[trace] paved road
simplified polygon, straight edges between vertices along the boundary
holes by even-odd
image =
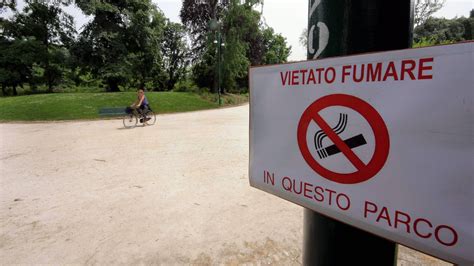
[[[248,105],[233,108],[159,116],[155,126],[122,129],[121,120],[17,124],[0,124],[0,257],[3,264],[25,263],[30,264],[195,264],[199,265],[220,264],[264,264],[301,265],[302,225],[302,208],[252,188],[248,185]],[[421,264],[442,265],[441,262],[427,256],[401,247],[398,265],[416,265]]]

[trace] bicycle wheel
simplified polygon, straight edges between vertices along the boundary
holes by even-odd
[[[123,119],[123,124],[125,128],[132,128],[136,126],[138,122],[138,120],[136,116],[132,114],[127,114]]]
[[[145,115],[144,117],[145,121],[146,124],[149,125],[154,125],[156,121],[156,114],[152,111],[148,111]]]

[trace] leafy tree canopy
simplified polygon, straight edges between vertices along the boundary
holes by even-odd
[[[137,75],[141,86],[146,82],[151,73],[155,71],[154,67],[160,60],[160,46],[162,35],[162,29],[164,25],[164,15],[156,9],[150,0],[111,0],[109,1],[77,1],[77,5],[85,14],[94,16],[92,20],[85,26],[75,50],[76,55],[87,65],[95,76],[104,79],[110,91],[119,91],[119,85]]]
[[[446,0],[416,0],[415,5],[415,11],[414,22],[415,26],[417,26],[423,24],[429,17],[440,9],[444,6]]]
[[[11,41],[1,46],[5,53],[10,55],[18,53],[21,64],[11,58],[14,62],[11,66],[5,65],[4,73],[19,73],[18,71],[6,71],[10,68],[14,68],[18,70],[21,65],[23,75],[19,75],[21,81],[20,85],[27,81],[35,88],[34,79],[30,76],[33,66],[42,67],[41,78],[48,86],[48,90],[52,91],[54,85],[56,85],[62,80],[62,70],[67,54],[67,50],[72,44],[76,33],[73,18],[62,10],[60,6],[50,4],[36,1],[28,1],[22,13],[16,12],[12,18],[8,20],[3,20],[1,24],[2,32],[2,38]],[[40,56],[31,56],[28,52],[30,47],[35,47],[36,51],[35,54]],[[9,82],[15,91],[15,82]],[[23,56],[22,51],[26,52]]]
[[[163,57],[163,67],[166,74],[166,79],[165,90],[172,90],[178,81],[185,78],[186,71],[190,61],[190,52],[187,43],[186,32],[184,26],[181,24],[168,21],[164,30],[163,43],[161,49]]]
[[[198,85],[207,87],[216,88],[218,80],[221,79],[223,90],[234,91],[247,86],[249,66],[285,62],[289,56],[291,47],[287,47],[286,39],[280,35],[275,33],[273,29],[262,23],[261,14],[255,8],[264,2],[260,0],[239,1],[235,0],[225,1],[202,1],[184,0],[181,12],[182,23],[188,27],[193,43],[193,56],[195,64],[193,68],[193,76]]]
[[[472,15],[473,11],[468,19],[464,17],[451,19],[439,18],[430,17],[423,23],[415,28],[414,33],[414,42],[418,47],[422,43],[426,43],[423,45],[432,45],[450,43],[473,39],[474,18]]]

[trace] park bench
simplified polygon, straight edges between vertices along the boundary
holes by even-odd
[[[109,117],[118,116],[122,116],[126,115],[125,107],[105,107],[99,109],[99,116],[102,117]]]

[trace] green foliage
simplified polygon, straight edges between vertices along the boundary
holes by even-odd
[[[464,29],[464,33],[462,37],[465,40],[473,40],[474,38],[474,10],[473,8],[470,12],[470,17],[468,18],[463,17],[459,18],[457,18],[457,21],[463,25]]]
[[[16,23],[20,25],[20,36],[31,36],[36,38],[36,40],[41,41],[47,48],[51,45],[70,47],[76,33],[73,17],[62,10],[61,6],[44,4],[38,1],[32,1],[23,9],[24,13],[16,13]]]
[[[208,35],[210,32],[210,23],[212,19],[217,20],[222,17],[223,12],[228,6],[228,1],[210,0],[203,1],[189,0],[182,0],[182,7],[180,13],[181,20],[183,24],[189,31],[192,42],[193,60],[198,62],[208,50]]]
[[[164,35],[164,29],[166,25],[166,19],[162,12],[157,10],[154,6],[150,6],[148,10],[142,10],[135,13],[132,17],[132,22],[128,30],[131,34],[127,36],[127,40],[129,43],[128,51],[129,53],[127,58],[131,65],[132,74],[132,82],[142,88],[147,84],[150,84],[152,88],[162,87],[162,82],[163,71],[160,65],[162,62],[162,55],[160,50],[161,44],[166,37]],[[156,77],[160,77],[159,81]],[[137,81],[133,81],[134,77]],[[151,15],[151,21],[149,18]]]
[[[123,85],[128,81],[136,81],[141,88],[145,83],[151,80],[153,75],[159,72],[158,68],[161,59],[160,48],[164,23],[164,17],[149,0],[120,0],[111,2],[95,1],[77,1],[78,7],[82,9],[85,14],[95,16],[85,27],[74,50],[76,57],[97,78],[103,79],[107,85],[108,91],[119,91],[119,85]]]
[[[63,12],[60,6],[34,1],[28,1],[22,13],[16,12],[10,20],[2,20],[1,26],[3,43],[1,48],[3,53],[8,55],[2,65],[0,71],[3,73],[2,84],[3,91],[7,87],[12,87],[14,95],[16,92],[16,86],[23,86],[23,83],[29,82],[32,88],[35,88],[37,82],[48,84],[48,91],[52,92],[54,86],[58,84],[62,81],[63,73],[66,59],[69,55],[67,48],[71,46],[75,33],[73,17]],[[33,68],[42,68],[42,71],[35,71],[35,73],[41,73],[41,76],[34,75]]]
[[[227,93],[220,96],[222,106],[233,106],[248,103],[249,97],[247,93],[243,94],[237,94]],[[213,94],[208,92],[201,92],[200,97],[210,102],[216,103],[219,101],[219,97],[217,94]]]
[[[249,97],[248,93],[240,94],[233,94],[229,93],[221,96],[221,100],[224,106],[228,106],[239,105],[243,104],[248,103],[249,99]]]
[[[181,79],[181,80],[177,82],[174,86],[173,91],[176,92],[183,92],[200,93],[201,91],[199,87],[191,80],[187,79]]]
[[[144,87],[149,91],[187,91],[201,93],[209,88],[216,92],[219,76],[222,92],[247,92],[248,72],[249,66],[285,62],[290,52],[285,39],[262,22],[261,13],[255,10],[263,0],[229,0],[225,1],[215,0],[204,1],[184,0],[181,16],[184,25],[170,22],[151,0],[73,1],[91,19],[78,35],[75,30],[73,17],[63,11],[63,7],[72,4],[73,0],[52,1],[25,0],[25,9],[16,11],[16,0],[0,4],[0,12],[10,10],[16,13],[9,19],[0,18],[0,83],[3,95],[10,95],[51,92],[71,92],[96,91],[103,88],[107,91],[125,91],[134,90],[138,87]],[[192,50],[188,45],[191,40]]]
[[[229,33],[227,40],[227,45],[225,48],[223,64],[223,73],[222,86],[224,89],[224,91],[228,91],[235,90],[239,85],[239,80],[245,79],[248,73],[248,69],[250,65],[250,60],[246,56],[248,48],[247,43],[243,42],[236,33],[237,29],[231,29]]]
[[[414,42],[413,44],[413,48],[418,48],[432,46],[437,45],[441,45],[454,43],[454,41],[445,40],[445,41],[440,42],[430,38],[424,37],[417,42]]]
[[[80,66],[87,72],[97,79],[104,80],[108,91],[116,91],[129,88],[145,87],[149,90],[153,91],[172,90],[175,83],[185,75],[189,55],[184,30],[181,25],[169,22],[165,17],[150,0],[143,1],[139,0],[120,0],[111,2],[97,2],[91,1],[78,3],[78,5],[86,14],[94,16],[93,20],[87,24],[78,41],[72,50],[76,67]]]
[[[68,55],[67,48],[71,46],[76,32],[74,26],[74,20],[71,16],[63,12],[60,6],[46,4],[34,1],[31,1],[25,8],[23,14],[17,14],[17,23],[21,25],[20,30],[21,36],[33,37],[42,43],[41,50],[47,56],[41,57],[38,63],[44,70],[42,81],[48,85],[48,91],[52,92],[54,86],[58,85],[62,81],[64,64]]]
[[[166,74],[166,80],[164,90],[172,90],[177,82],[185,77],[186,70],[190,62],[189,60],[190,54],[187,44],[185,28],[180,24],[168,21],[164,29],[163,43],[161,49],[163,57],[163,67]]]
[[[41,44],[37,41],[33,39],[17,40],[8,40],[5,38],[0,38],[0,52],[2,55],[0,58],[0,83],[2,87],[2,94],[7,96],[7,87],[11,87],[13,95],[18,95],[17,87],[33,80],[34,68],[34,63],[40,60],[41,56],[45,56],[42,53]]]
[[[184,0],[180,16],[184,25],[188,28],[193,41],[194,63],[192,70],[192,76],[197,85],[201,87],[211,87],[215,93],[219,75],[223,92],[241,92],[247,90],[248,76],[248,68],[254,65],[273,64],[285,62],[289,56],[291,47],[287,47],[285,38],[275,33],[273,29],[261,23],[261,14],[254,8],[263,1],[257,0],[236,1],[238,0],[224,1],[204,1]],[[218,47],[221,39],[225,46]],[[218,63],[219,59],[221,63],[220,71]]]
[[[223,33],[226,45],[223,50],[223,59],[222,88],[226,91],[234,91],[241,86],[243,82],[248,74],[248,69],[251,64],[259,64],[262,56],[261,32],[254,29],[259,29],[260,25],[260,14],[252,9],[251,5],[239,4],[233,0],[225,15],[223,22]]]
[[[465,17],[450,19],[430,17],[422,24],[415,28],[414,33],[414,47],[420,47],[430,45],[434,45],[452,43],[467,40],[472,40],[473,37],[474,17],[464,18]]]
[[[287,61],[287,59],[291,52],[291,45],[289,48],[287,45],[286,40],[283,36],[279,34],[275,34],[273,28],[265,28],[263,31],[264,40],[263,45],[264,43],[264,51],[263,64],[277,64],[282,63]]]
[[[197,59],[192,67],[192,76],[193,80],[199,87],[204,88],[204,87],[211,88],[215,88],[214,82],[216,81],[215,76],[216,64],[217,60],[217,56],[214,49],[209,49],[203,54],[201,58]]]

